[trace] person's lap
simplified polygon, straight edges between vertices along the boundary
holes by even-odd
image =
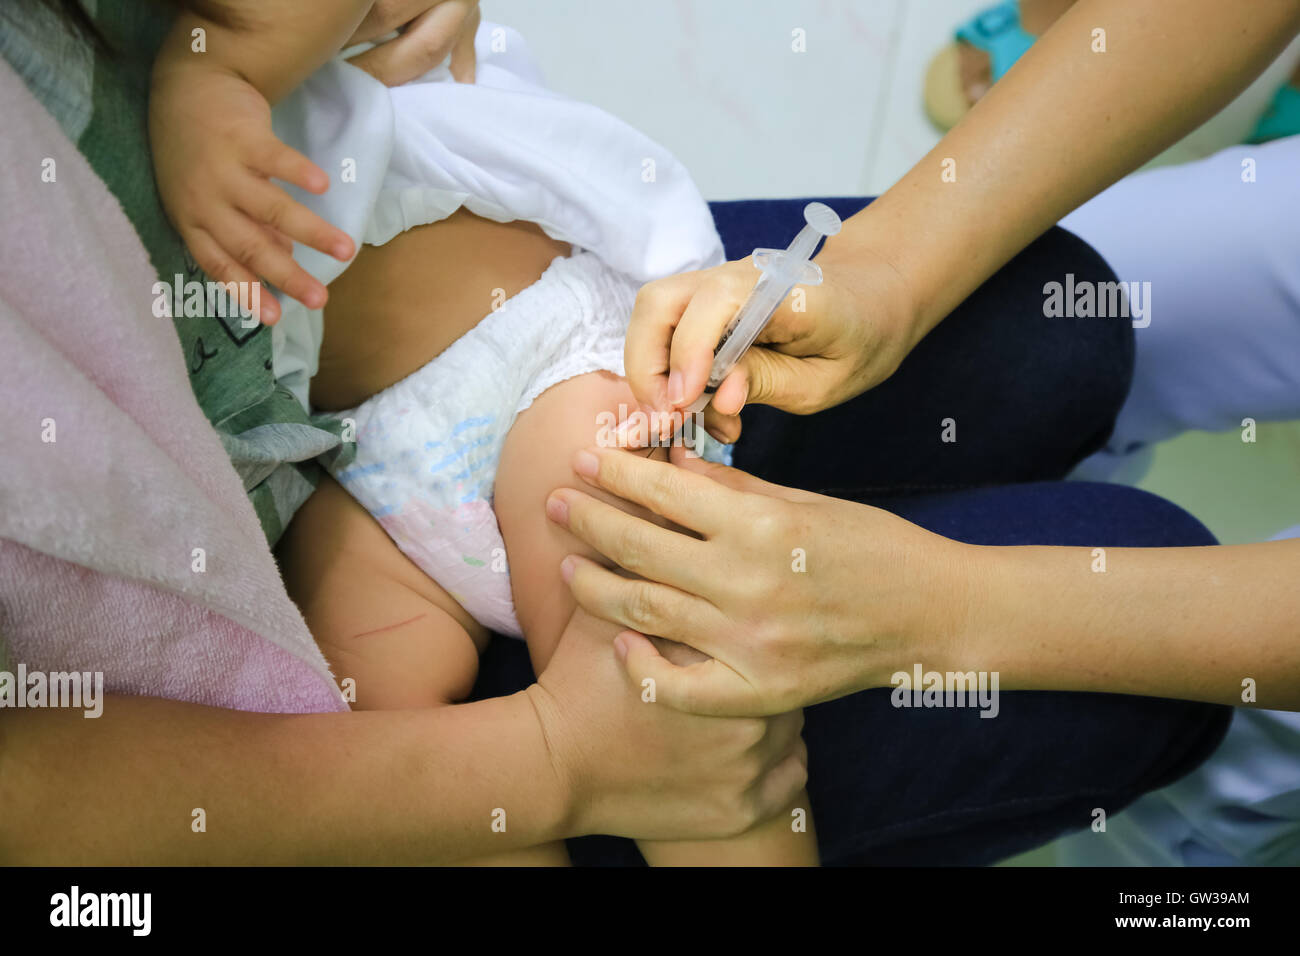
[[[1170,503],[1130,488],[1055,481],[1104,443],[1127,390],[1132,368],[1132,329],[1123,321],[1048,319],[1042,315],[1042,285],[1066,274],[1108,282],[1114,275],[1095,252],[1064,230],[1052,230],[988,282],[925,340],[889,382],[836,409],[802,419],[765,408],[748,408],[735,464],[772,481],[871,502],[941,534],[973,543],[1114,546],[1170,546],[1214,543],[1204,527]],[[996,720],[962,708],[901,709],[890,705],[890,690],[877,688],[806,710],[811,797],[825,863],[988,863],[1089,824],[1093,807],[1112,814],[1140,795],[1190,771],[1216,747],[1228,723],[1228,708],[1117,695],[1014,692],[1003,695]],[[525,654],[502,639],[494,639],[483,659],[476,697],[512,692],[532,679]],[[747,253],[763,219],[801,201],[714,205],[729,257]],[[595,837],[571,842],[575,863],[639,863],[631,841]],[[861,206],[863,200],[831,200],[842,216]],[[942,442],[945,417],[956,420],[956,442]]]
[[[988,720],[970,708],[894,708],[889,689],[876,689],[807,709],[804,737],[810,751],[810,796],[826,842],[821,849],[828,863],[988,864],[1091,824],[1095,807],[1112,815],[1144,793],[1173,782],[1209,756],[1227,731],[1230,708],[1124,695],[1019,691],[999,694],[998,716]],[[1215,544],[1213,536],[1188,513],[1148,493],[1118,485],[1048,482],[870,502],[947,537],[978,544],[1101,547],[1159,547]]]

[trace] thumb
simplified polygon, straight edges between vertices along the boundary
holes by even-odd
[[[820,377],[816,373],[815,364],[806,358],[796,356],[762,345],[756,345],[745,352],[739,365],[743,371],[746,388],[745,403],[764,404],[797,414],[805,414],[821,408]]]
[[[351,58],[349,62],[365,70],[385,85],[391,87],[402,85],[430,71],[446,59],[456,43],[462,23],[467,13],[464,0],[441,0],[409,23],[399,35]]]
[[[667,660],[647,637],[635,631],[625,630],[616,637],[615,646],[632,681],[649,700],[667,705],[675,710],[706,716],[753,716],[763,712],[760,701],[752,686],[733,670],[714,659],[682,666],[674,664]]]
[[[472,13],[468,16],[452,49],[449,67],[457,82],[472,84],[475,79],[476,56],[475,47],[476,34],[481,21],[481,14],[476,6]]]

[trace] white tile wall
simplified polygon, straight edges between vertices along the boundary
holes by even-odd
[[[896,180],[940,138],[920,109],[924,72],[932,55],[950,39],[955,26],[988,4],[981,0],[481,0],[485,17],[520,29],[553,89],[598,105],[643,130],[675,153],[692,171],[707,199],[879,193]],[[1300,51],[1294,43],[1288,55],[1235,103],[1173,151],[1168,158],[1191,158],[1235,142],[1248,130]],[[806,53],[792,51],[792,30],[804,30]]]
[[[901,0],[862,0],[855,2],[768,0],[607,0],[598,3],[581,0],[484,0],[483,15],[521,30],[552,88],[608,109],[666,146],[691,169],[707,199],[864,193],[899,21]],[[792,50],[795,30],[804,30],[806,53]]]

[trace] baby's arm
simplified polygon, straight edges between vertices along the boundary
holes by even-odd
[[[205,12],[185,12],[178,15],[160,52],[156,66],[168,67],[199,61],[242,77],[271,103],[277,102],[337,53],[342,50],[372,5],[372,0],[312,0],[311,4],[295,0],[223,0],[198,7]],[[195,50],[195,30],[203,31],[204,51]]]
[[[369,8],[370,0],[228,0],[205,7],[213,12],[179,14],[155,60],[151,89],[149,125],[156,178],[163,205],[199,265],[216,281],[244,283],[265,279],[311,308],[324,306],[326,288],[293,261],[291,243],[296,240],[346,262],[355,251],[351,238],[293,200],[270,180],[279,179],[314,193],[325,192],[329,176],[306,157],[284,145],[272,134],[270,106],[341,49]],[[261,319],[278,320],[279,309],[273,297],[261,297]]]

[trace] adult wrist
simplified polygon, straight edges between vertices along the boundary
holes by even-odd
[[[953,546],[946,560],[941,593],[950,595],[944,607],[945,619],[940,630],[936,631],[936,662],[942,665],[942,670],[965,671],[998,670],[1003,664],[995,643],[997,636],[1011,626],[1010,607],[1005,600],[1004,548],[948,542]]]
[[[881,197],[847,221],[840,234],[827,240],[816,260],[824,268],[828,265],[849,275],[870,273],[874,280],[869,288],[859,290],[864,307],[878,314],[882,304],[882,295],[888,299],[887,311],[904,333],[905,356],[936,325],[942,316],[927,318],[923,304],[926,298],[924,289],[913,269],[909,268],[915,257],[909,255],[907,232],[894,216],[892,222],[885,198]],[[893,280],[883,290],[879,285],[880,276],[891,276]],[[875,263],[879,268],[867,270],[867,263]]]

